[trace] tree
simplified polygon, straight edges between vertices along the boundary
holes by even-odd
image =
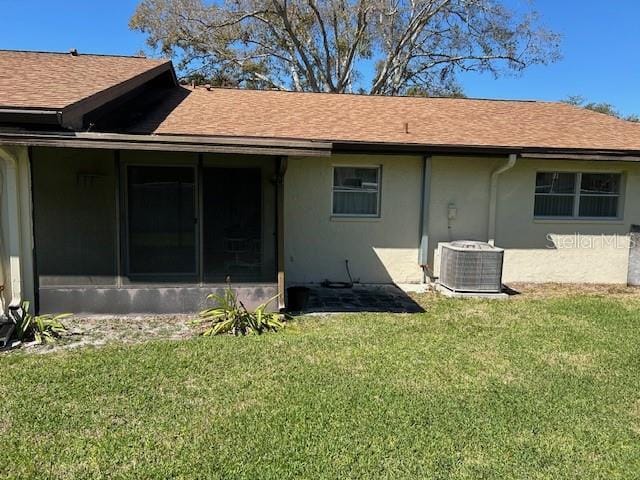
[[[626,116],[622,115],[612,104],[604,102],[588,102],[583,96],[577,95],[573,95],[566,98],[563,102],[575,106],[580,107],[600,113],[606,114],[625,120],[633,122],[640,122],[640,117],[634,114]]]
[[[500,0],[232,0],[207,3],[202,0],[142,0],[130,21],[130,27],[146,34],[149,46],[179,60],[178,69],[187,74],[197,72],[207,77],[231,79],[236,85],[287,90],[345,93],[361,89],[370,94],[396,95],[414,91],[433,93],[461,93],[457,78],[461,72],[489,72],[497,76],[521,71],[531,65],[549,63],[559,58],[559,36],[539,25],[535,12],[519,14],[506,8]]]

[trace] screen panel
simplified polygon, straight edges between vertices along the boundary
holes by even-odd
[[[116,173],[114,152],[106,150],[90,150],[34,147],[31,153],[35,252],[39,286],[112,285],[116,283],[117,234],[116,221]]]
[[[211,283],[224,282],[228,275],[232,281],[262,281],[263,264],[262,205],[262,187],[261,170],[257,168],[219,168],[208,167],[203,169],[203,258],[204,280]]]
[[[155,166],[129,166],[127,171],[128,239],[129,275],[196,275],[196,208],[195,169],[191,167]]]

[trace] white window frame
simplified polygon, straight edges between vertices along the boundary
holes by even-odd
[[[536,177],[534,180],[534,219],[539,220],[563,220],[596,221],[617,221],[623,219],[623,205],[625,186],[625,176],[623,172],[615,171],[565,171],[549,170],[548,169],[536,171]],[[538,173],[562,173],[575,175],[574,193],[538,193],[535,191],[537,178]],[[573,196],[573,210],[572,215],[568,216],[535,215],[535,198],[538,196]],[[604,194],[581,194],[582,174],[598,174],[619,175],[619,189],[618,193]],[[616,216],[607,217],[579,216],[580,202],[580,197],[617,197],[618,199]]]
[[[331,173],[331,217],[340,218],[381,218],[381,197],[382,175],[382,165],[364,165],[342,164],[336,164],[332,166]],[[376,208],[376,213],[372,214],[342,213],[334,213],[334,194],[337,192],[354,192],[354,190],[346,190],[335,186],[335,170],[338,168],[348,168],[375,169],[377,172],[377,189],[374,191],[377,197]],[[369,192],[373,193],[373,191],[365,191]]]

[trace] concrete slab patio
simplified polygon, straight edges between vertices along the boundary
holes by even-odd
[[[415,313],[424,312],[423,308],[401,289],[394,285],[355,285],[351,288],[332,288],[315,285],[310,287],[309,301],[306,308],[301,313],[327,313],[350,312],[377,312],[400,313]]]

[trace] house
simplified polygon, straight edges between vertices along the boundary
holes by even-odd
[[[195,311],[209,292],[230,280],[248,306],[283,292],[286,285],[346,280],[345,259],[353,277],[363,283],[422,283],[438,278],[438,245],[452,239],[486,240],[505,249],[504,282],[584,282],[622,284],[638,282],[634,230],[640,222],[640,125],[560,103],[439,98],[383,97],[226,89],[179,85],[171,62],[141,58],[62,53],[0,51],[0,209],[3,309],[30,298],[41,312],[60,311],[111,313]]]

